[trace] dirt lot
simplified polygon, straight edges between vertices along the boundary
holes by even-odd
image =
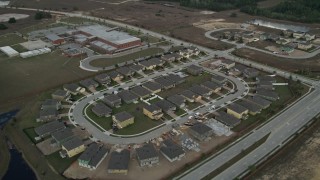
[[[200,144],[202,150],[200,154],[194,151],[186,153],[186,156],[179,161],[171,163],[160,154],[160,162],[157,166],[150,168],[144,167],[143,169],[139,166],[135,156],[131,156],[131,160],[129,166],[129,172],[127,176],[123,175],[116,175],[108,174],[106,170],[108,165],[108,162],[110,158],[110,155],[103,161],[96,171],[90,171],[84,168],[80,167],[75,163],[68,169],[65,171],[64,175],[70,178],[75,178],[80,179],[89,177],[91,179],[105,179],[107,176],[107,179],[140,179],[151,180],[162,179],[168,176],[178,169],[184,167],[187,163],[192,161],[201,157],[202,152],[206,152],[229,139],[230,137],[221,136],[223,137],[215,137],[209,142],[204,142]]]
[[[320,132],[319,128],[320,126],[319,121],[315,127],[300,137],[284,149],[281,153],[276,156],[265,166],[259,169],[257,173],[247,178],[248,179],[270,180],[294,179],[310,179],[315,180],[320,179],[319,166],[320,168],[320,156],[319,152],[320,144]]]
[[[295,60],[277,57],[253,50],[245,48],[240,48],[242,49],[238,49],[233,53],[241,57],[243,57],[251,60],[257,62],[282,69],[292,72],[303,69],[305,70],[307,69],[311,71],[319,71],[320,69],[320,55],[318,55],[312,58],[304,60]]]

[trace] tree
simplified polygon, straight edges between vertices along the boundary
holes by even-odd
[[[2,24],[0,24],[0,30],[4,30],[9,28],[5,25],[3,24]]]
[[[8,21],[8,23],[16,23],[16,19],[13,17],[11,17]]]

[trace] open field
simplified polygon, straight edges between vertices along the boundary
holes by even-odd
[[[4,34],[6,35],[1,35],[0,38],[0,47],[5,46],[9,46],[17,44],[23,42],[25,42],[25,40],[21,37],[15,34]]]
[[[295,72],[301,70],[319,71],[320,67],[320,56],[319,54],[316,56],[312,58],[301,60],[297,60],[282,58],[260,52],[253,50],[245,48],[241,48],[234,51],[233,50],[233,54],[237,55],[237,56],[245,58],[256,62],[274,67],[288,71],[293,72]]]
[[[0,83],[6,85],[0,89],[0,100],[1,104],[14,99],[34,95],[42,91],[58,87],[63,84],[68,82],[77,81],[93,74],[93,73],[85,71],[79,68],[79,59],[73,58],[67,58],[61,55],[59,51],[55,51],[55,52],[43,55],[33,57],[25,59],[18,57],[9,58],[1,53],[0,68],[1,74],[0,79]]]
[[[90,62],[91,65],[93,66],[100,67],[104,67],[113,65],[119,63],[125,62],[131,60],[132,60],[143,57],[155,55],[159,53],[161,53],[165,51],[161,48],[150,48],[141,51],[126,55],[119,57],[114,58],[110,58],[98,59]],[[130,51],[129,49],[128,51]]]

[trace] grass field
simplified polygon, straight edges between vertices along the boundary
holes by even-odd
[[[81,154],[79,154],[75,156],[70,158],[66,157],[67,158],[61,158],[59,152],[59,151],[56,152],[50,155],[46,156],[47,160],[49,161],[50,165],[52,165],[56,171],[61,174],[74,162],[75,162],[80,155]]]
[[[128,55],[120,56],[122,57],[110,58],[98,59],[93,61],[90,63],[92,66],[101,67],[105,67],[113,65],[119,63],[125,62],[131,60],[132,60],[143,57],[155,55],[159,53],[165,52],[164,51],[164,50],[160,48],[150,48],[148,49],[147,49],[137,52]]]
[[[27,33],[38,30],[42,29],[55,27],[63,25],[64,24],[57,23],[52,19],[47,19],[43,21],[42,21],[39,23],[22,29],[21,29],[17,31],[24,35],[27,35]]]
[[[21,45],[20,44],[16,44],[12,46],[11,47],[20,53],[28,51],[28,50]]]
[[[40,92],[57,87],[60,87],[62,84],[79,80],[94,74],[91,72],[85,71],[79,68],[79,59],[73,58],[67,58],[61,55],[60,51],[55,51],[51,53],[24,59],[17,57],[10,58],[5,56],[4,54],[0,53],[0,68],[1,74],[0,79],[0,83],[5,85],[0,90],[0,104],[4,103],[7,101],[38,94]]]
[[[29,139],[35,144],[38,142],[35,141],[35,137],[37,137],[37,134],[35,132],[33,127],[31,127],[29,128],[23,129],[23,130],[26,135],[26,137],[27,135]]]
[[[158,125],[159,125],[163,122],[149,119],[148,117],[143,114],[142,109],[145,104],[140,102],[141,103],[136,104],[130,103],[132,104],[124,104],[119,108],[114,109],[114,114],[124,111],[128,112],[134,116],[135,117],[134,122],[135,120],[134,124],[128,126],[122,129],[119,129],[115,134],[127,135],[140,133]]]
[[[0,47],[5,46],[9,46],[24,42],[27,40],[25,40],[21,37],[15,34],[4,34],[6,35],[1,35],[0,38]]]

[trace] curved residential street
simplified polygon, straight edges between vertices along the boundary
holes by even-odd
[[[131,137],[122,137],[110,136],[110,132],[103,132],[95,126],[90,122],[88,120],[83,113],[83,111],[88,104],[96,99],[103,97],[103,94],[108,93],[112,93],[115,89],[112,88],[107,90],[90,94],[85,98],[81,99],[73,104],[70,110],[69,118],[73,119],[79,125],[86,128],[88,132],[98,139],[102,141],[107,143],[118,144],[126,144],[141,143],[149,141],[151,139],[161,136],[165,132],[169,132],[172,128],[172,123],[182,124],[188,121],[188,116],[182,117],[178,117],[175,122],[168,122],[163,126],[159,128],[139,136]],[[238,90],[236,93],[228,95],[220,99],[197,110],[197,112],[203,113],[207,112],[208,107],[214,105],[218,108],[222,107],[232,102],[241,98],[247,94],[249,89],[245,86],[245,82],[240,79],[231,76],[227,76],[222,73],[205,68],[205,69],[211,73],[217,74],[226,78],[235,83]],[[160,75],[174,71],[188,66],[192,64],[196,64],[200,62],[205,61],[213,57],[212,56],[204,57],[200,60],[194,61],[180,65],[180,66],[169,69],[165,69],[165,71],[162,71],[161,74],[157,73],[148,76],[140,79],[138,79],[133,82],[126,83],[117,87],[123,89],[147,81]],[[190,116],[196,112],[189,112]]]
[[[206,159],[201,163],[197,165],[175,178],[187,180],[201,179],[216,169],[220,167],[234,157],[240,154],[242,150],[250,146],[262,137],[269,133],[271,133],[266,142],[238,161],[214,178],[218,180],[229,180],[237,177],[247,170],[249,166],[254,164],[265,158],[265,156],[284,145],[287,139],[298,132],[302,128],[308,124],[312,118],[318,115],[320,111],[320,86],[319,81],[314,81],[304,77],[251,61],[230,55],[230,50],[226,51],[215,51],[211,49],[194,44],[185,42],[154,32],[129,25],[122,23],[80,14],[51,11],[52,13],[61,14],[72,17],[80,17],[95,20],[102,20],[116,26],[127,27],[161,38],[162,37],[171,42],[177,44],[192,45],[197,47],[201,50],[209,53],[209,57],[202,59],[203,61],[216,55],[221,57],[225,57],[244,64],[287,78],[290,77],[295,80],[299,80],[304,83],[310,84],[314,89],[313,91],[302,98],[293,105],[278,113],[275,117],[265,124],[262,125],[245,136],[221,151],[220,153]],[[78,102],[73,107],[70,112],[76,122],[85,127],[97,138],[110,143],[130,144],[131,143],[141,143],[158,136],[171,128],[170,124],[150,132],[145,135],[132,138],[122,138],[109,136],[103,133],[90,123],[83,116],[83,110],[87,103],[102,96],[104,92],[97,92],[96,94],[90,95],[86,98]],[[238,90],[235,94],[231,94],[212,104],[220,105],[236,99],[246,92],[244,84],[239,80],[228,76],[228,79],[236,83]],[[320,49],[303,57],[296,57],[291,59],[300,59],[309,58],[320,52]],[[126,87],[134,84],[131,82],[119,87]],[[187,120],[180,118],[176,122],[182,123]],[[18,9],[37,11],[37,9],[23,8]],[[136,81],[135,84],[148,79],[144,78]],[[200,112],[206,111],[206,108],[201,108]],[[147,78],[153,78],[157,74],[154,74]],[[165,72],[173,71],[166,68]],[[112,92],[111,88],[108,92]],[[182,66],[187,66],[187,63]],[[289,58],[287,55],[285,58]]]

